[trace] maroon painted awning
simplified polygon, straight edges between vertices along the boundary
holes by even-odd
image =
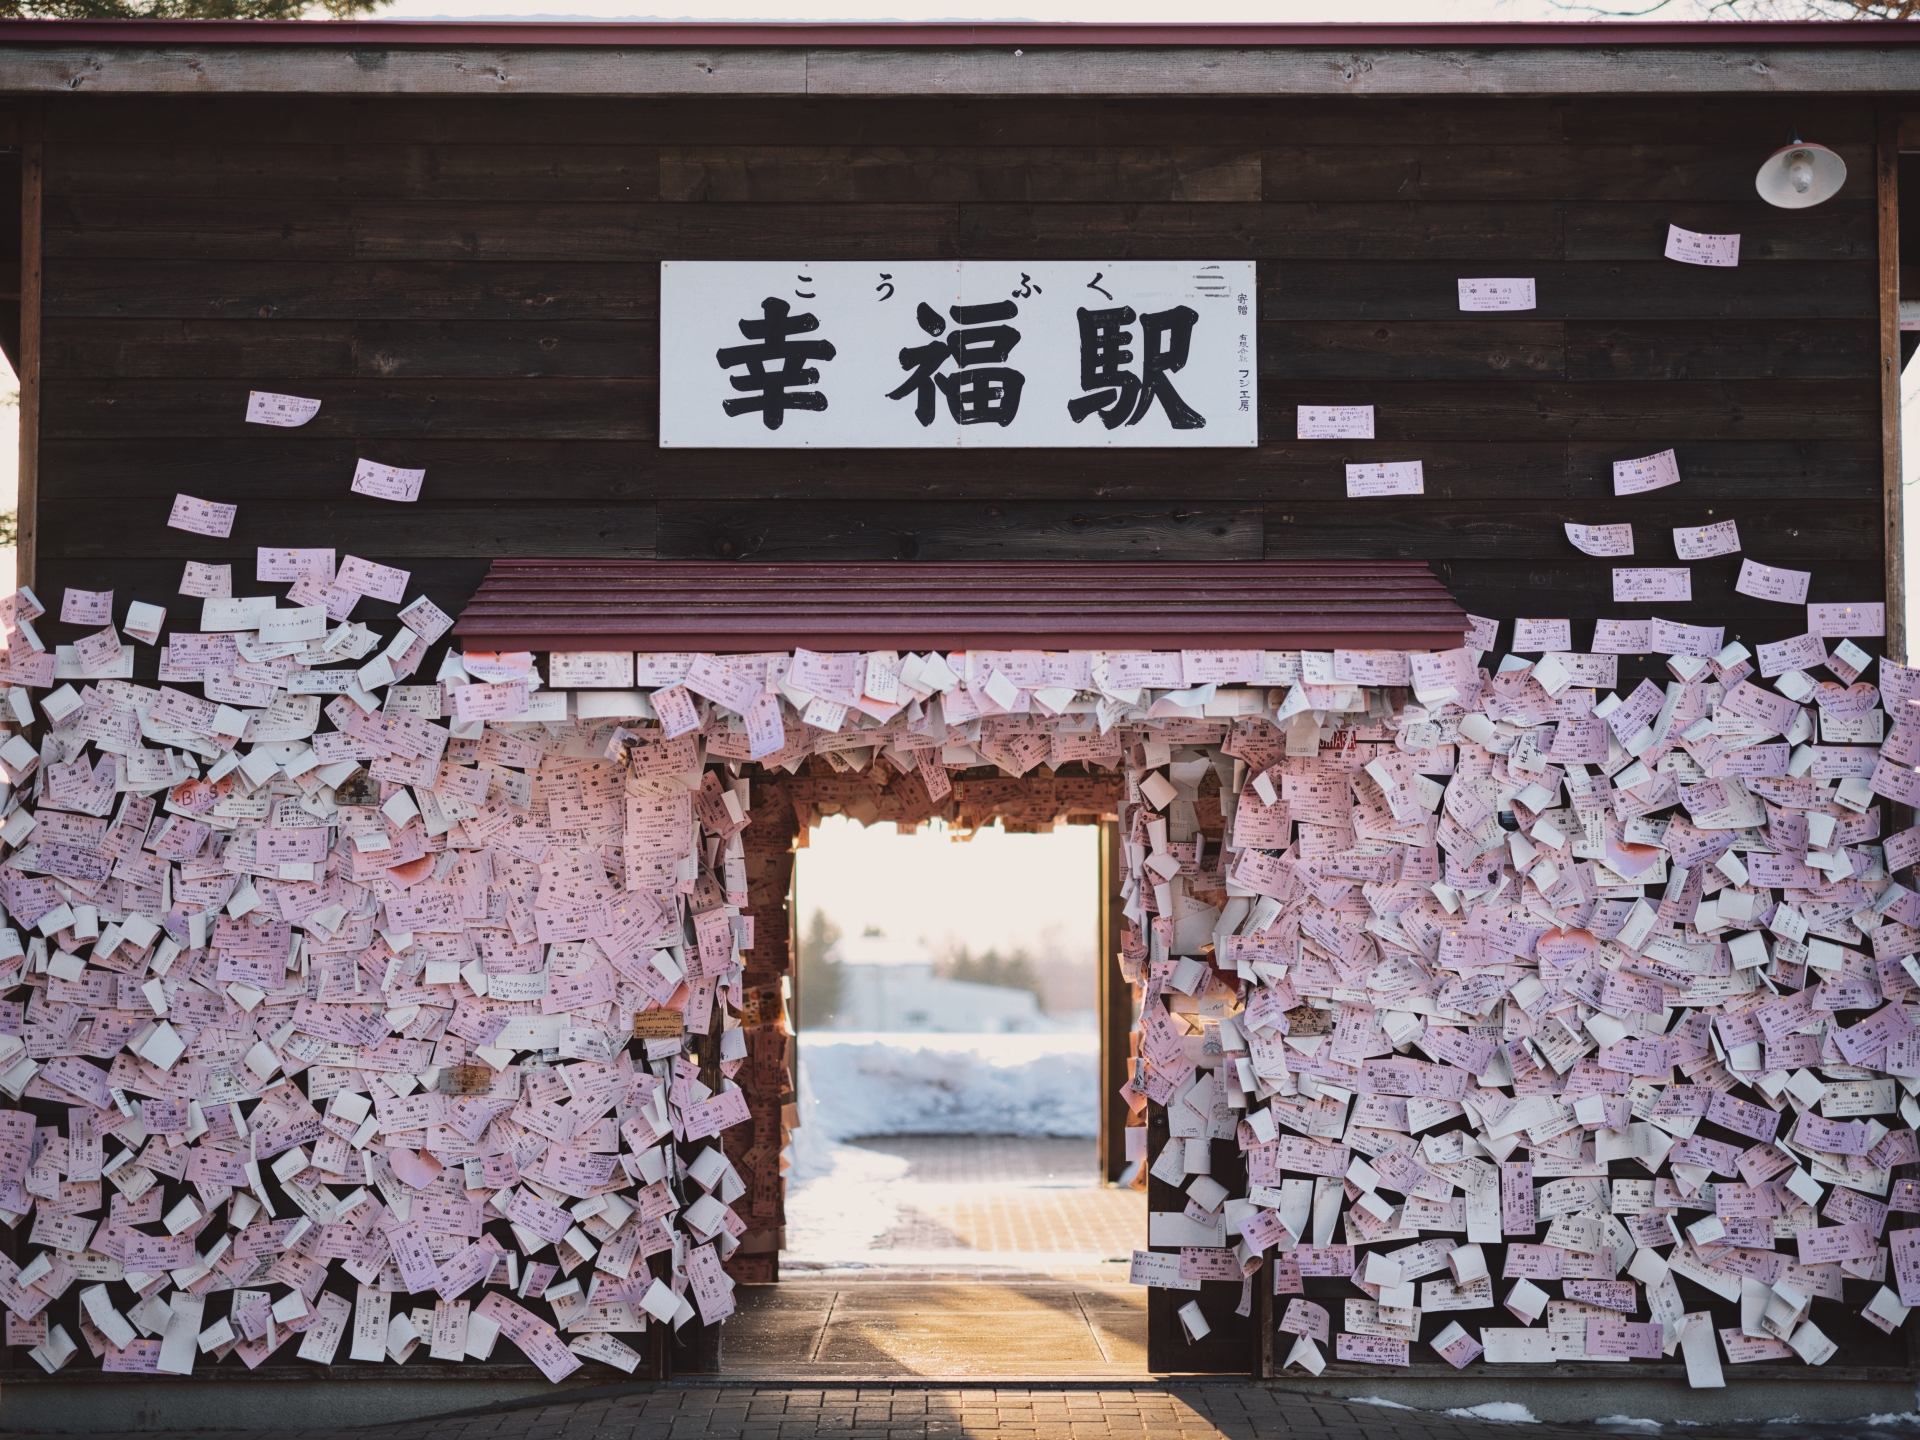
[[[963,563],[763,564],[693,561],[607,561],[498,559],[454,628],[468,650],[616,650],[739,653],[792,650],[952,649],[1449,649],[1463,643],[1466,614],[1424,563],[1400,561],[1267,561],[1186,566],[1118,563]]]

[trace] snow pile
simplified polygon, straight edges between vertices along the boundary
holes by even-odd
[[[809,1031],[800,1040],[801,1127],[795,1159],[802,1172],[825,1159],[812,1153],[814,1144],[867,1134],[983,1134],[1094,1137],[1098,1124],[1098,1062],[1097,1035],[839,1035]]]

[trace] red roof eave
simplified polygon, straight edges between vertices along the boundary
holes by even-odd
[[[1252,561],[1189,565],[1099,562],[789,563],[510,559],[496,560],[453,632],[472,650],[628,650],[733,653],[899,649],[1451,649],[1461,645],[1468,617],[1425,563],[1410,561]]]

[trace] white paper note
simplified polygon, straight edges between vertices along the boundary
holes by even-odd
[[[425,469],[405,469],[377,464],[363,458],[358,461],[351,487],[353,492],[385,500],[410,503],[418,500],[425,473]]]
[[[1763,565],[1749,558],[1744,560],[1735,587],[1736,592],[1757,598],[1793,605],[1805,605],[1812,573]]]
[[[1564,528],[1570,542],[1583,553],[1591,556],[1610,558],[1630,556],[1634,554],[1634,540],[1632,526],[1628,524],[1588,526],[1565,521]]]
[[[1457,280],[1460,311],[1526,311],[1536,309],[1535,281],[1531,278],[1483,278]]]
[[[245,417],[246,422],[281,427],[297,427],[306,424],[319,411],[321,400],[250,390]]]
[[[229,538],[237,511],[237,505],[216,503],[177,493],[168,521],[168,527],[216,538]]]
[[[1690,264],[1717,267],[1732,267],[1738,264],[1740,240],[1739,234],[1721,235],[1692,232],[1670,224],[1665,253],[1666,258]]]
[[[1638,494],[1680,483],[1680,476],[1674,451],[1670,449],[1647,457],[1613,462],[1614,493],[1618,496]]]
[[[1396,496],[1419,495],[1424,493],[1423,462],[1412,461],[1364,465],[1347,465],[1346,470],[1346,491],[1348,498],[1376,498]]]
[[[1297,406],[1297,439],[1373,439],[1375,434],[1374,423],[1374,406],[1311,406]]]
[[[1690,570],[1686,568],[1614,568],[1612,599],[1617,603],[1648,603],[1666,601],[1688,601],[1692,599]]]
[[[1676,551],[1679,558],[1687,560],[1705,559],[1738,552],[1741,548],[1735,520],[1729,520],[1697,527],[1676,528],[1673,532]]]

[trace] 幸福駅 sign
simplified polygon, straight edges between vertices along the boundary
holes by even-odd
[[[971,260],[952,262],[664,262],[661,267],[661,446],[710,448],[1071,447],[1219,447],[1257,444],[1255,275],[1252,262]]]

